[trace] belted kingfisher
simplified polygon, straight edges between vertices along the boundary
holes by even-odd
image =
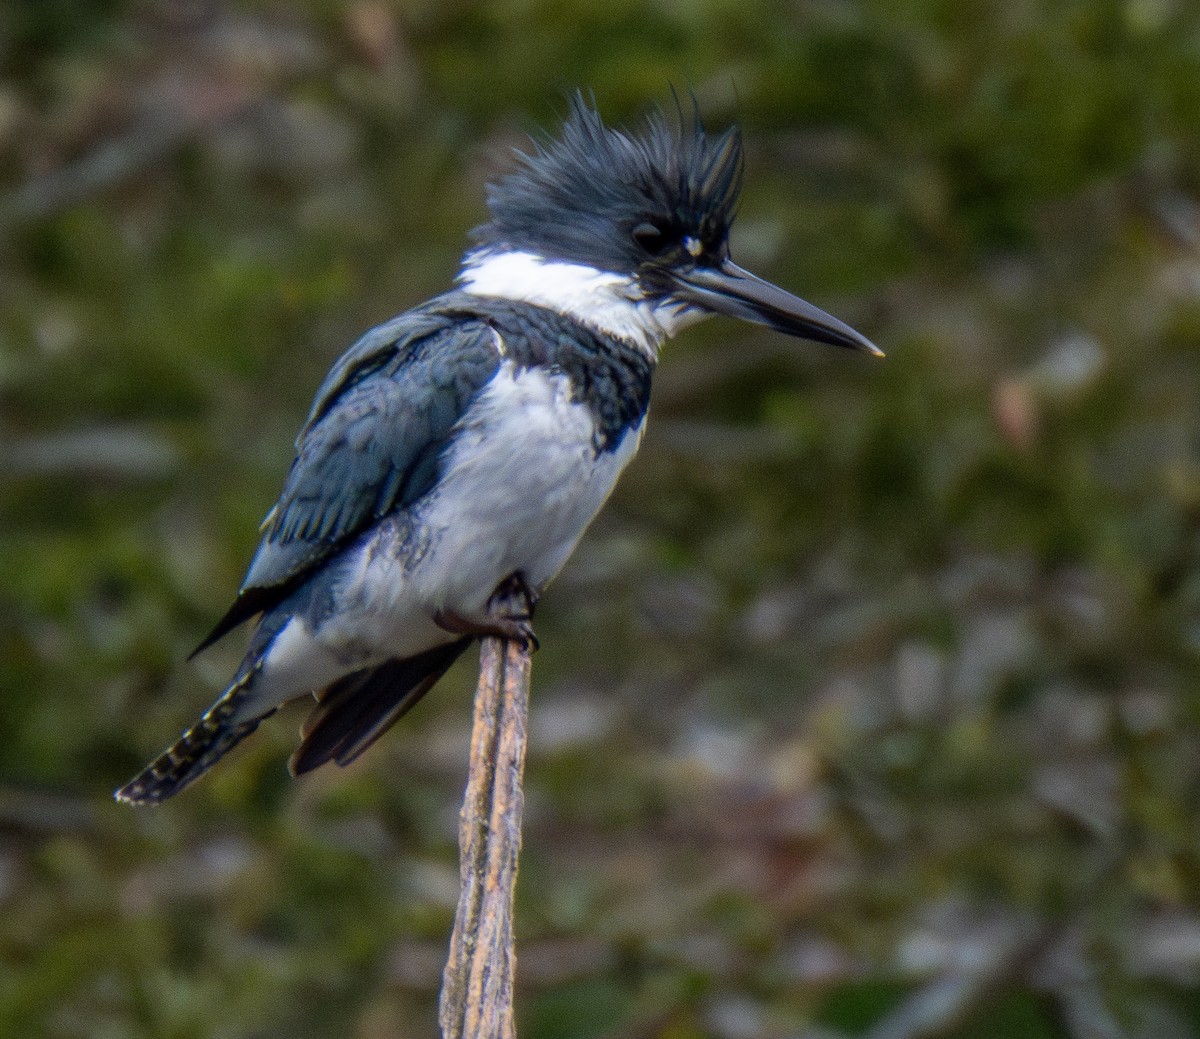
[[[487,191],[490,220],[475,230],[455,288],[369,331],[336,362],[317,393],[278,502],[263,521],[263,536],[236,600],[195,653],[257,617],[249,649],[227,690],[181,738],[115,795],[124,802],[157,803],[186,787],[283,704],[312,692],[317,701],[289,767],[296,776],[330,761],[346,766],[424,695],[476,637],[486,634],[532,639],[527,619],[504,615],[491,605],[498,587],[513,582],[534,601],[563,566],[640,444],[659,348],[673,334],[712,313],[730,315],[800,338],[880,355],[864,336],[816,307],[738,267],[730,260],[728,238],[744,175],[739,129],[709,135],[700,121],[652,114],[640,134],[608,128],[582,94],[574,95],[560,138],[541,141]]]

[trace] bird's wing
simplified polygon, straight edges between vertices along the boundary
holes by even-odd
[[[318,392],[310,416],[296,443],[297,453],[278,502],[264,524],[264,535],[234,604],[195,652],[201,651],[247,619],[279,603],[334,551],[381,517],[422,497],[437,479],[441,455],[453,427],[497,369],[501,359],[499,336],[483,319],[450,322],[436,312],[409,312],[368,333],[336,363]]]

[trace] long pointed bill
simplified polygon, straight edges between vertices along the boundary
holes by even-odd
[[[756,276],[726,260],[720,267],[698,267],[686,272],[673,272],[674,295],[688,303],[706,310],[746,320],[792,336],[869,353],[882,358],[883,352],[867,339],[848,325],[811,304]]]

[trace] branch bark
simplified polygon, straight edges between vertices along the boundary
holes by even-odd
[[[513,1008],[514,951],[513,910],[524,800],[522,783],[525,756],[531,647],[518,641],[489,636],[482,640],[480,677],[476,695],[468,781],[460,818],[460,896],[441,993],[439,1017],[443,1039],[514,1039]],[[519,592],[511,592],[494,604],[510,615],[529,612],[529,604]]]

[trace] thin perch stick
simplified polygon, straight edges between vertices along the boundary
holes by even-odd
[[[525,755],[531,649],[520,641],[488,636],[482,640],[480,677],[476,695],[468,781],[460,818],[460,897],[443,980],[439,1016],[443,1039],[514,1039],[513,992],[515,961],[512,920],[524,800],[522,782]],[[510,593],[497,604],[505,612],[529,611],[521,593]]]

